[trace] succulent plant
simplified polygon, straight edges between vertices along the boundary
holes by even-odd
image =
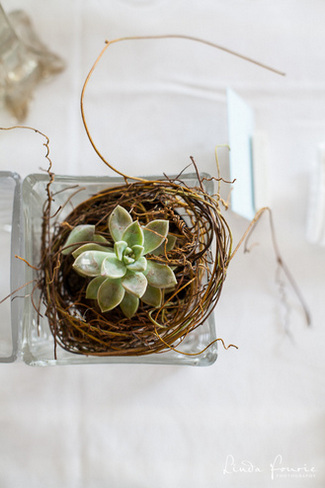
[[[80,276],[92,278],[86,289],[86,299],[96,299],[102,312],[107,312],[119,306],[126,317],[131,318],[138,309],[140,299],[145,303],[154,307],[160,307],[162,300],[162,290],[173,288],[177,282],[174,272],[168,265],[159,263],[146,257],[147,254],[162,254],[174,248],[176,238],[168,233],[170,223],[166,220],[153,220],[145,226],[141,226],[138,221],[134,221],[129,213],[122,206],[117,206],[110,215],[108,219],[108,226],[111,237],[114,243],[114,248],[110,247],[109,243],[103,236],[96,234],[94,225],[78,225],[70,233],[61,254],[72,254],[74,258],[73,268]],[[89,241],[83,245],[79,243]]]

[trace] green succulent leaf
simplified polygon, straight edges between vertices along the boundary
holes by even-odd
[[[133,295],[138,298],[141,298],[145,292],[147,285],[147,280],[143,273],[139,272],[134,272],[128,271],[124,278],[122,280],[122,285],[125,290],[129,293]]]
[[[150,253],[160,246],[164,242],[169,230],[169,222],[166,220],[155,220],[150,222],[147,226],[143,228],[144,240],[144,254]]]
[[[177,283],[177,281],[174,273],[169,266],[155,262],[148,259],[147,264],[147,268],[145,272],[145,275],[150,285],[156,288],[162,288],[160,289],[168,288]]]
[[[108,221],[108,225],[110,233],[112,237],[115,242],[122,240],[122,236],[125,230],[132,222],[132,218],[128,212],[122,207],[118,205],[112,212],[109,217]]]
[[[125,291],[121,284],[121,280],[116,279],[106,278],[100,286],[98,290],[97,300],[100,308],[102,312],[106,312],[112,310],[121,303],[125,295]]]
[[[89,241],[93,240],[95,229],[95,225],[78,225],[71,231],[63,247],[70,246],[65,249],[63,249],[62,254],[67,255],[71,254],[78,246],[71,246],[72,244],[79,243],[85,241]]]
[[[134,259],[137,260],[144,254],[144,247],[140,245],[135,245],[131,247],[134,255]]]
[[[161,243],[161,245],[152,252],[152,254],[157,255],[164,255],[173,249],[176,243],[177,238],[174,236],[170,234],[167,237],[167,244],[165,241]]]
[[[64,247],[63,254],[72,254],[75,259],[73,266],[74,270],[82,276],[93,278],[86,287],[86,299],[96,299],[102,312],[107,312],[119,306],[126,317],[131,318],[137,312],[140,298],[144,303],[153,307],[160,307],[163,299],[163,290],[170,291],[177,283],[176,277],[171,267],[146,259],[145,255],[149,253],[156,254],[166,254],[175,246],[176,237],[168,234],[169,224],[167,220],[157,219],[142,227],[138,221],[133,221],[131,216],[122,206],[117,206],[108,218],[108,225],[111,236],[114,242],[114,250],[110,246],[109,241],[103,236],[95,233],[95,225],[81,225],[74,228],[70,233]],[[79,244],[86,241],[86,244]]]
[[[101,275],[101,267],[104,260],[108,254],[107,252],[97,251],[86,251],[79,255],[75,261],[73,265],[74,270],[79,274],[83,276],[87,276],[91,277]]]
[[[148,284],[147,288],[144,294],[141,298],[141,300],[145,303],[149,305],[157,308],[161,306],[162,298],[162,293],[160,289],[159,288],[155,288]]]
[[[96,251],[109,252],[113,252],[113,249],[110,248],[105,246],[101,246],[100,244],[92,243],[87,243],[89,244],[85,244],[77,248],[72,254],[75,259],[81,254],[84,252],[89,251]]]
[[[117,257],[120,261],[122,261],[124,252],[128,246],[128,244],[124,241],[116,241],[114,245],[114,250]]]
[[[106,277],[98,276],[97,276],[90,281],[86,289],[86,298],[89,299],[97,299],[98,292],[99,288],[103,282],[107,279]]]
[[[146,270],[147,266],[147,262],[146,258],[142,256],[137,260],[136,260],[132,263],[127,265],[127,269],[131,271],[135,271],[142,272]]]
[[[134,258],[132,258],[129,256],[124,256],[123,259],[124,264],[127,265],[133,264],[135,262]]]
[[[101,275],[104,276],[109,277],[114,279],[121,278],[126,274],[127,270],[127,269],[123,262],[122,262],[117,258],[115,254],[111,253],[113,254],[107,254],[107,257],[103,260],[101,270]]]
[[[108,240],[103,236],[99,234],[94,234],[93,239],[94,242],[103,244],[106,243],[108,244]]]
[[[120,307],[125,316],[130,319],[136,312],[138,310],[139,304],[139,299],[133,295],[129,294],[130,293],[125,293],[124,297],[120,304]]]
[[[139,221],[135,221],[130,224],[125,230],[122,236],[122,240],[126,241],[131,248],[136,245],[143,246],[144,241],[144,237],[142,229],[138,222]]]

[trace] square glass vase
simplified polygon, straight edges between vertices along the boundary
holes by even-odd
[[[213,344],[201,354],[195,355],[216,339],[214,313],[210,314],[206,322],[191,332],[180,345],[181,351],[192,355],[187,355],[171,350],[143,355],[125,356],[96,356],[71,353],[57,345],[55,359],[54,350],[54,339],[42,306],[39,315],[34,305],[39,302],[39,290],[35,289],[35,281],[37,277],[37,271],[24,264],[24,283],[30,283],[24,293],[21,330],[21,357],[26,364],[36,366],[81,364],[122,363],[138,363],[205,366],[213,364],[217,357],[217,344]],[[40,261],[40,254],[44,204],[47,198],[46,188],[49,182],[47,174],[33,174],[26,177],[22,186],[22,206],[24,229],[22,257],[30,264],[37,267]],[[51,186],[51,192],[55,195],[51,210],[53,216],[62,205],[59,221],[63,221],[68,214],[78,205],[93,195],[107,188],[120,186],[124,184],[124,179],[119,177],[84,177],[56,176]],[[197,186],[198,182],[195,174],[181,176],[184,183],[189,186]],[[204,181],[205,189],[208,193],[213,193],[213,182]],[[152,180],[160,179],[156,177],[145,177]]]
[[[6,171],[0,171],[0,266],[1,270],[0,281],[0,312],[1,316],[0,325],[0,362],[5,363],[9,363],[14,362],[17,358],[19,353],[19,349],[22,314],[23,305],[22,300],[18,296],[14,299],[10,299],[11,292],[18,289],[22,283],[24,271],[19,260],[14,256],[21,255],[22,250],[21,207],[21,179],[17,173]]]

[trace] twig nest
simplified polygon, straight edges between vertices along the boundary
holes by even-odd
[[[229,228],[220,211],[218,197],[212,196],[205,191],[201,179],[197,188],[190,188],[178,180],[157,180],[129,183],[102,191],[77,206],[64,221],[53,225],[51,214],[51,196],[44,211],[41,270],[39,283],[50,327],[56,343],[69,352],[87,355],[114,356],[143,355],[167,351],[178,346],[188,334],[205,322],[217,303],[225,277],[231,251],[232,240]],[[134,232],[154,227],[153,222],[158,221],[169,222],[168,235],[174,244],[167,246],[167,234],[150,244],[146,252],[140,250],[144,243],[138,244],[135,236],[132,250],[130,235],[107,224],[117,208],[122,208],[130,217]],[[84,252],[92,252],[75,244],[77,239],[82,246],[98,246],[104,249],[97,252],[109,253],[109,258],[101,256],[100,271],[96,274],[91,275],[77,269],[76,262]],[[153,289],[159,290],[159,301],[142,300],[146,291],[138,291],[137,308],[134,307],[136,293],[123,285],[123,278],[132,274],[142,274]],[[117,292],[124,295],[115,307],[104,307],[97,298],[98,286],[108,277],[112,280],[106,284],[106,289],[112,291],[111,286],[122,283]],[[149,279],[147,268],[152,269],[159,267],[170,270],[174,282],[161,288]],[[71,229],[88,229],[89,234],[73,239]],[[132,308],[123,310],[122,301],[126,296],[130,296],[127,306]],[[121,273],[112,278],[107,273]],[[104,258],[106,262],[104,273],[102,268]],[[162,235],[160,230],[155,235]]]

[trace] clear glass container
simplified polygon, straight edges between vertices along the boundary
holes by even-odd
[[[22,184],[22,196],[19,177],[14,175],[3,175],[0,188],[8,190],[6,219],[2,221],[1,231],[7,241],[3,243],[10,248],[10,233],[11,227],[11,274],[12,278],[11,291],[23,286],[22,290],[15,293],[16,298],[11,302],[11,319],[12,327],[10,331],[10,317],[8,312],[3,322],[7,337],[2,347],[3,355],[1,360],[13,361],[17,355],[28,365],[37,366],[101,363],[147,363],[183,365],[210,365],[217,359],[217,344],[213,344],[201,354],[188,356],[171,350],[166,352],[139,356],[116,356],[100,357],[69,353],[58,345],[56,351],[56,360],[54,354],[54,341],[42,304],[40,316],[33,305],[39,302],[39,291],[35,286],[37,271],[13,256],[18,255],[37,268],[40,258],[43,205],[47,198],[46,188],[50,178],[45,174],[33,174],[26,177]],[[51,213],[54,215],[59,207],[65,206],[60,215],[60,221],[66,217],[73,208],[94,194],[106,188],[123,184],[124,180],[118,177],[80,177],[56,176],[51,186],[51,190],[55,195]],[[179,348],[184,352],[194,354],[201,351],[216,338],[214,315],[212,312],[206,322],[188,335]],[[182,175],[182,180],[191,187],[197,184],[196,175]],[[206,191],[212,193],[214,184],[206,180],[204,183]],[[10,271],[7,257],[6,262],[6,273]],[[6,193],[1,193],[1,199],[6,198]],[[71,197],[69,204],[64,206],[69,197]],[[14,204],[13,214],[9,207]],[[2,290],[4,296],[10,292]],[[9,302],[5,304],[8,309]]]
[[[21,222],[21,184],[19,175],[11,172],[0,172],[0,254],[0,266],[1,270],[0,289],[0,298],[3,299],[21,286],[23,279],[23,270],[20,262],[16,256],[21,254],[22,235]],[[19,332],[21,329],[21,324],[23,303],[22,299],[17,296],[14,300],[10,297],[3,301],[0,305],[1,322],[0,323],[0,362],[12,362],[16,360],[18,354],[19,342]]]
[[[33,92],[38,83],[42,80],[62,71],[64,67],[63,61],[56,55],[49,51],[46,47],[39,39],[27,14],[21,10],[14,11],[7,15],[0,4],[0,101],[14,116],[18,121],[22,121],[26,117],[29,103]]]

